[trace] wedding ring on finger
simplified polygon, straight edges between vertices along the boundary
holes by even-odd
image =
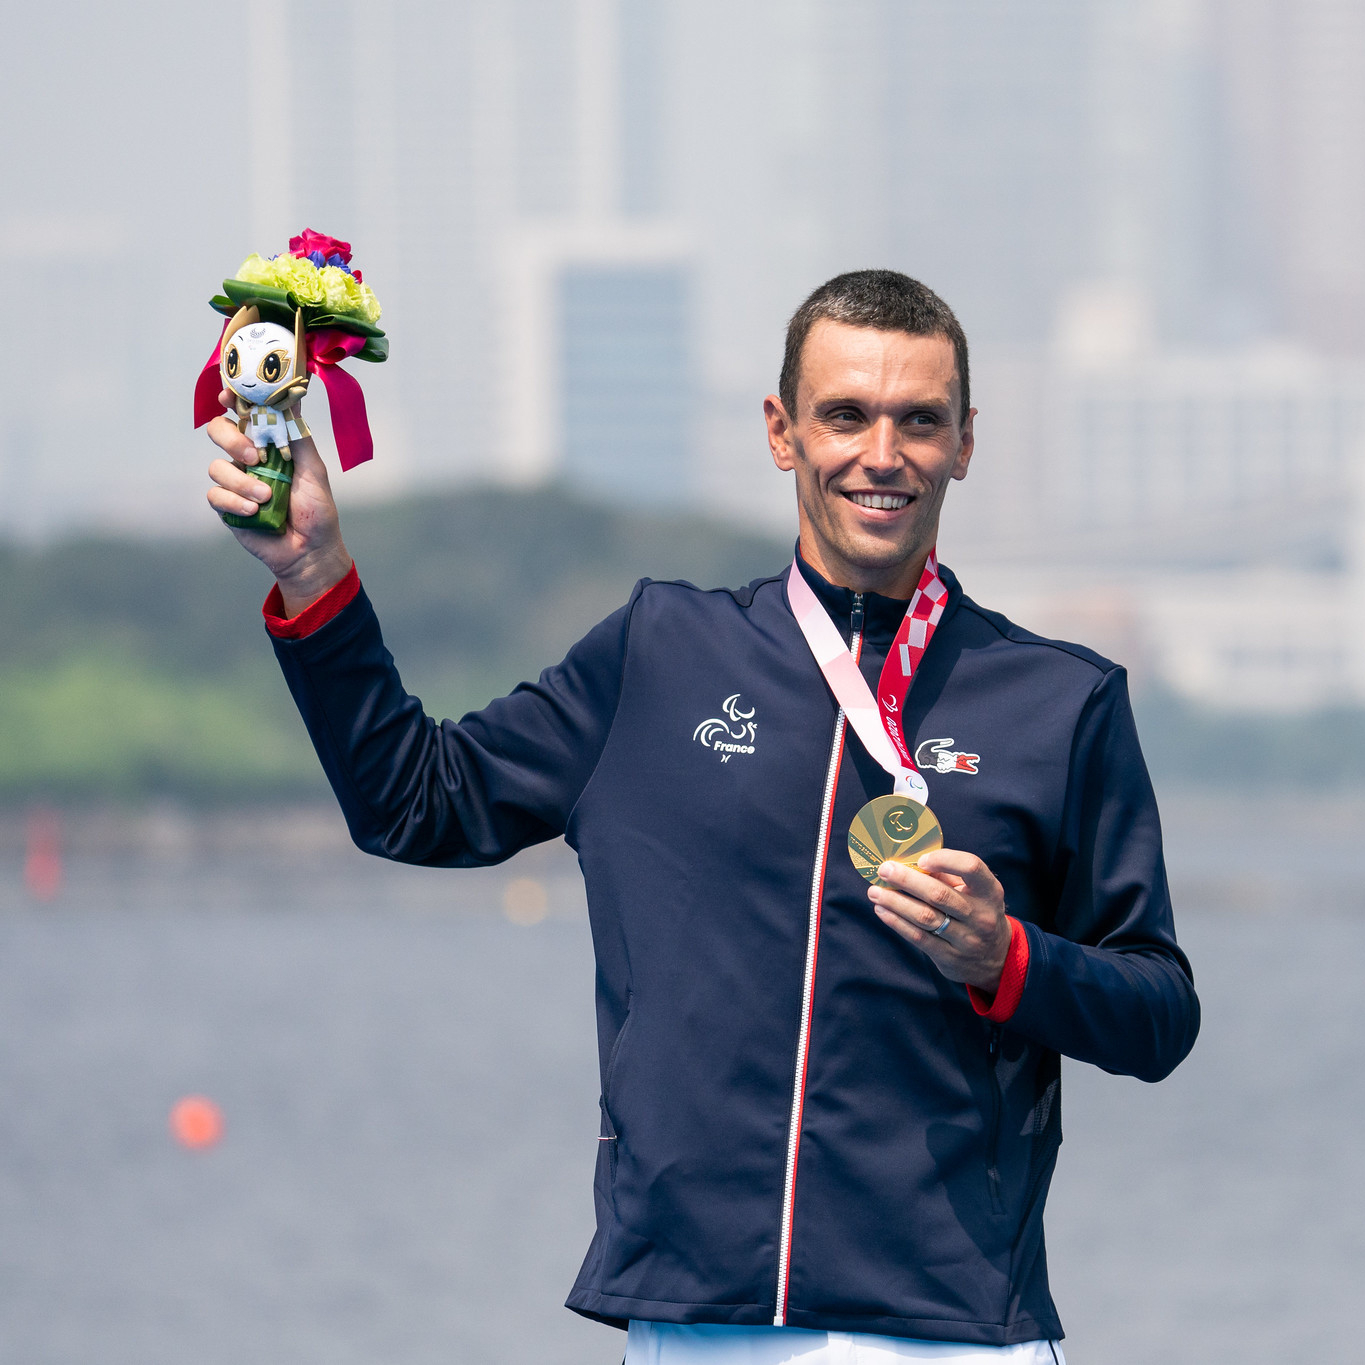
[[[948,914],[944,913],[942,921],[935,928],[930,931],[933,935],[940,938],[944,938],[947,929],[952,921]]]

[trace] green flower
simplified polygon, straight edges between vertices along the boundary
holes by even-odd
[[[324,266],[319,272],[323,293],[324,307],[331,313],[342,316],[351,315],[360,316],[362,309],[361,288],[348,272],[333,266]]]
[[[289,291],[300,304],[321,304],[324,299],[324,289],[319,270],[310,260],[290,255],[280,255],[270,263],[276,270],[278,284]]]
[[[249,283],[280,287],[284,287],[275,268],[275,261],[268,260],[257,254],[253,254],[241,265],[235,278]]]
[[[357,317],[371,324],[376,323],[380,314],[380,307],[372,291],[347,271],[334,266],[324,266],[318,272],[323,294],[323,304],[327,311],[341,317]]]
[[[291,326],[294,308],[302,309],[306,327],[313,328],[321,316],[333,320],[325,325],[362,333],[375,339],[375,355],[362,357],[378,359],[383,332],[376,327],[382,310],[373,290],[349,270],[336,265],[317,265],[312,259],[284,253],[268,259],[254,253],[244,261],[235,278],[224,282],[225,294],[212,300],[213,306],[228,317],[245,301],[260,305],[263,317]]]

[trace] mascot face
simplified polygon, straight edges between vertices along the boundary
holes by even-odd
[[[294,367],[295,338],[292,332],[275,323],[255,322],[238,328],[229,338],[221,359],[221,372],[225,386],[249,403],[260,406],[270,404],[274,396],[290,382]]]

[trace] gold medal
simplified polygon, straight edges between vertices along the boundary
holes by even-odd
[[[861,808],[851,825],[848,837],[849,853],[855,867],[863,878],[876,885],[886,885],[876,874],[882,862],[893,861],[914,865],[922,854],[943,847],[943,835],[938,821],[928,807],[909,797],[898,795],[888,795],[873,799]]]

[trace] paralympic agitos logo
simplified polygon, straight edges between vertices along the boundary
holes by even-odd
[[[741,710],[740,694],[736,693],[727,697],[722,705],[723,716],[709,718],[701,722],[694,731],[693,740],[719,754],[723,763],[727,763],[733,754],[753,754],[756,726],[754,719],[756,708]]]
[[[905,842],[914,838],[919,826],[919,818],[908,803],[901,805],[893,805],[884,815],[882,823],[883,829],[890,838],[899,842]]]

